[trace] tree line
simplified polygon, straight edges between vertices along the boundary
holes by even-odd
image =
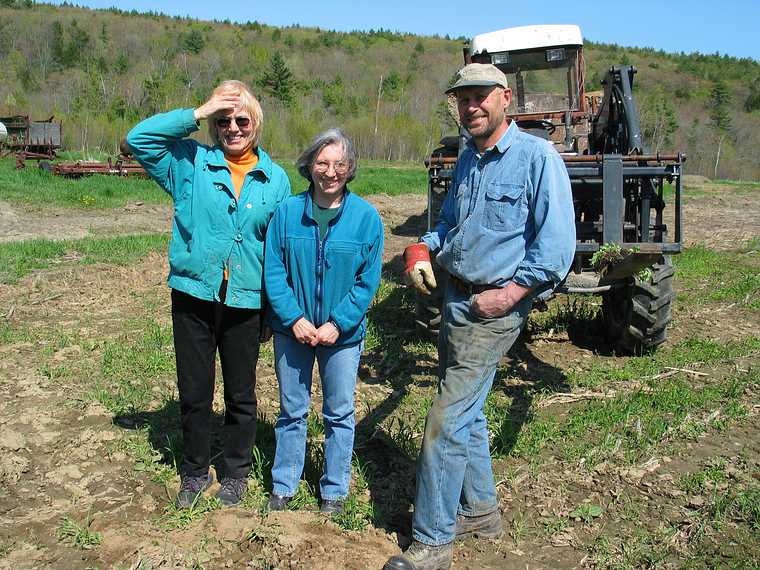
[[[0,91],[0,115],[20,113],[43,119],[52,115],[64,122],[64,144],[69,149],[117,151],[119,140],[135,122],[155,112],[200,104],[220,80],[236,77],[250,84],[260,95],[265,114],[264,146],[276,157],[293,157],[317,131],[336,124],[347,130],[363,158],[421,161],[438,143],[440,137],[455,131],[442,93],[461,62],[462,38],[419,36],[383,30],[341,32],[296,26],[280,28],[254,22],[206,21],[116,9],[92,10],[71,5],[53,6],[25,0],[0,0],[0,69],[4,70]],[[760,160],[752,150],[760,137],[760,64],[755,60],[715,54],[674,54],[652,49],[586,42],[586,90],[600,90],[600,81],[610,64],[633,64],[639,69],[634,86],[644,134],[652,150],[687,152],[687,172],[722,178],[760,179]]]

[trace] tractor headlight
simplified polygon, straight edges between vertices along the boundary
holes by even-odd
[[[509,52],[503,52],[501,53],[496,53],[491,55],[491,63],[495,65],[504,64],[508,64],[510,61]]]
[[[546,62],[561,61],[566,59],[565,50],[564,48],[555,48],[546,50]]]

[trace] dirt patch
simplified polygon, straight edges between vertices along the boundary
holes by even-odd
[[[36,239],[46,239],[61,240],[143,233],[166,232],[170,230],[172,211],[170,206],[148,205],[138,202],[129,204],[123,208],[112,210],[90,210],[70,208],[44,208],[12,205],[6,202],[0,201],[0,242],[18,241]]]
[[[346,531],[318,513],[307,511],[264,515],[244,508],[214,511],[183,528],[167,528],[161,517],[176,488],[176,479],[163,486],[151,481],[128,453],[114,445],[130,435],[87,391],[91,378],[100,374],[104,343],[130,331],[130,319],[150,315],[160,326],[169,324],[169,295],[165,285],[166,257],[155,253],[132,267],[66,265],[32,274],[14,285],[0,285],[0,324],[9,325],[12,337],[0,347],[0,483],[0,568],[81,567],[169,568],[260,568],[265,561],[275,568],[377,568],[409,542],[410,498],[414,483],[413,459],[385,450],[381,433],[361,433],[361,456],[377,455],[371,494],[386,524],[360,531]],[[700,468],[708,458],[722,455],[730,462],[740,455],[756,466],[760,428],[755,414],[738,431],[695,439],[663,456],[623,469],[602,467],[592,473],[549,463],[532,473],[530,462],[510,459],[497,464],[500,499],[505,511],[505,537],[497,541],[470,541],[457,545],[454,569],[576,568],[588,565],[586,544],[602,531],[601,522],[574,520],[570,513],[585,502],[606,507],[629,499],[653,528],[666,519],[686,528],[695,509],[673,483],[684,473]],[[145,206],[109,212],[21,209],[0,203],[0,241],[39,238],[68,238],[169,230],[171,211],[169,207]],[[686,240],[711,248],[730,249],[738,242],[760,236],[760,201],[726,187],[685,200]],[[600,356],[594,348],[571,343],[566,335],[546,333],[528,340],[513,360],[518,382],[540,382],[571,368],[582,368],[614,356]],[[696,337],[730,340],[760,334],[760,324],[736,307],[724,306],[676,311],[670,342]],[[386,232],[385,260],[392,275],[398,268],[400,251],[415,240],[425,225],[425,196],[378,196],[369,198],[385,220]],[[378,353],[362,369],[356,397],[360,423],[367,408],[402,399],[384,380],[403,365],[397,356]],[[102,542],[98,547],[83,551],[60,541],[57,532],[66,516],[101,534]],[[257,391],[262,412],[272,418],[278,407],[276,378],[264,359],[261,364]],[[418,389],[433,390],[435,362],[430,354],[416,357]],[[616,526],[621,537],[636,534],[636,526],[623,519],[604,523]],[[757,365],[756,358],[735,365],[744,369]],[[551,527],[559,519],[572,521],[566,528]],[[525,528],[546,528],[545,532],[526,533]]]

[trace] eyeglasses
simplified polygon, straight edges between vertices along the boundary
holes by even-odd
[[[231,124],[233,118],[227,117],[222,117],[215,120],[217,127],[222,128],[228,128]],[[247,127],[251,123],[251,119],[248,117],[244,117],[234,117],[234,120],[237,126],[242,128]]]
[[[318,161],[314,163],[314,170],[320,173],[328,172],[327,171],[331,165],[335,172],[340,175],[346,174],[349,168],[348,163],[343,161],[339,161],[331,163],[327,161]]]

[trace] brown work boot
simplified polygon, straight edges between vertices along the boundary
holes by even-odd
[[[503,535],[502,518],[501,513],[498,509],[487,514],[479,516],[470,516],[458,515],[456,525],[456,539],[463,539],[471,537],[479,538],[496,539]]]
[[[444,545],[436,546],[431,546],[414,540],[412,544],[403,554],[394,556],[389,559],[384,566],[384,570],[449,570],[452,564],[453,552],[453,542]]]

